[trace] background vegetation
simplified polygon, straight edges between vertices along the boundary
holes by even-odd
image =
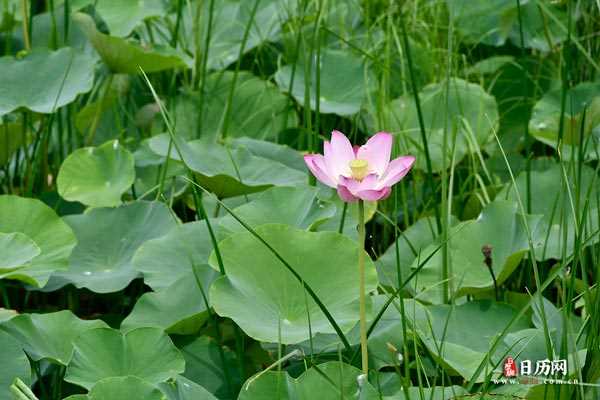
[[[38,0],[0,0],[0,389],[0,399],[282,399],[598,399],[600,379],[599,213],[598,164],[600,145],[600,3],[595,0]],[[332,129],[342,130],[358,145],[379,130],[394,134],[396,154],[416,155],[416,167],[385,201],[369,204],[367,286],[370,291],[369,344],[371,372],[367,381],[359,377],[355,206],[341,203],[334,191],[315,183],[302,163],[303,152],[320,152]],[[505,385],[496,383],[506,356],[521,360],[568,360],[568,374],[553,377],[581,381],[587,385],[545,385],[540,376]]]

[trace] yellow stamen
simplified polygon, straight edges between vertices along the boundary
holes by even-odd
[[[350,162],[350,168],[352,173],[352,177],[357,180],[360,181],[365,178],[368,174],[369,172],[368,167],[368,163],[366,160],[360,159],[355,159]]]

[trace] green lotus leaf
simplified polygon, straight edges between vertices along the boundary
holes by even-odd
[[[137,400],[165,400],[164,394],[154,385],[146,381],[135,376],[126,376],[122,377],[111,377],[98,381],[91,389],[87,395],[72,395],[64,400],[114,400],[118,399]]]
[[[303,171],[307,169],[302,154],[298,151],[286,145],[277,144],[272,142],[245,137],[239,137],[232,140],[231,142],[234,147],[244,147],[254,155],[260,157],[269,159],[280,163],[292,169]]]
[[[139,327],[149,326],[161,328],[170,334],[192,334],[198,331],[208,317],[207,309],[208,289],[213,280],[218,276],[218,272],[212,269],[206,264],[194,266],[194,273],[191,269],[187,275],[183,276],[168,287],[157,292],[146,293],[139,298],[130,314],[121,324],[121,330],[127,331]],[[202,284],[202,289],[198,286]]]
[[[471,380],[477,368],[482,362],[486,361],[483,371],[475,379],[477,383],[484,380],[486,374],[493,370],[495,365],[505,355],[508,348],[501,343],[493,354],[489,354],[491,346],[498,336],[508,325],[518,312],[507,304],[485,300],[468,302],[460,305],[434,305],[427,307],[427,317],[415,321],[416,331],[423,343],[435,358],[437,362],[466,379]],[[507,333],[515,332],[529,327],[525,319],[521,318],[512,324]]]
[[[224,347],[219,348],[219,344],[211,338],[204,336],[199,337],[187,336],[180,336],[176,343],[185,358],[185,370],[183,376],[201,386],[220,399],[232,400],[237,398],[236,396],[237,390],[242,383],[239,366],[239,362],[236,358],[233,352]],[[223,359],[221,356],[221,349],[223,352]]]
[[[299,104],[305,106],[305,84],[310,86],[310,108],[315,111],[316,107],[317,80],[316,71],[320,67],[319,111],[326,114],[330,113],[342,116],[349,116],[357,113],[369,95],[374,89],[375,79],[371,71],[365,63],[363,58],[347,50],[322,49],[321,53],[320,66],[316,66],[316,58],[312,61],[310,78],[305,75],[305,62],[301,54],[295,68],[293,85],[290,89],[293,66],[287,65],[280,68],[275,75],[275,79],[280,90],[290,93]]]
[[[77,149],[66,158],[61,166],[57,179],[58,192],[65,199],[71,201],[78,201],[89,206],[97,207],[114,206],[121,204],[121,196],[132,184],[135,178],[134,159],[132,154],[115,140],[106,143],[98,147],[88,147]]]
[[[598,238],[595,233],[599,227],[598,217],[599,205],[596,200],[598,192],[598,179],[594,170],[583,164],[580,177],[565,165],[570,196],[566,190],[560,164],[553,163],[542,171],[532,171],[530,188],[531,202],[530,208],[532,214],[540,215],[541,221],[532,232],[536,258],[540,261],[553,258],[560,259],[564,256],[569,257],[574,251],[576,229],[574,225],[571,203],[580,210],[587,209],[588,215],[585,219],[584,237],[581,245],[585,247],[598,242]],[[516,189],[512,184],[507,186],[497,195],[497,199],[506,199],[518,205],[518,197],[526,208],[527,184],[527,178],[526,173],[522,173],[515,179]]]
[[[44,359],[66,366],[70,361],[73,350],[73,341],[82,333],[87,330],[107,326],[104,322],[99,320],[89,321],[81,320],[68,310],[45,314],[21,314],[16,316],[9,321],[1,324],[0,329],[10,334],[19,341],[30,358],[36,361]]]
[[[155,72],[177,68],[187,68],[190,62],[189,57],[170,47],[155,45],[150,48],[146,48],[135,42],[126,40],[122,38],[106,35],[98,31],[92,18],[86,14],[80,13],[75,13],[73,18],[84,32],[104,62],[113,73],[136,74],[140,73],[140,68],[147,73]]]
[[[19,378],[26,383],[30,382],[31,373],[29,361],[26,355],[23,351],[19,342],[7,333],[0,331],[0,363],[0,400],[14,400],[10,393],[9,388],[15,379]]]
[[[117,291],[124,288],[140,274],[133,268],[132,259],[136,251],[144,242],[164,235],[177,225],[177,221],[164,203],[141,201],[127,204],[117,208],[101,208],[93,209],[84,214],[65,217],[65,221],[74,229],[78,242],[71,257],[69,270],[54,275],[49,286],[60,287],[68,283],[72,283],[79,288],[84,287],[97,293],[105,293]]]
[[[65,13],[64,4],[59,4],[55,1],[55,9],[33,15],[31,22],[31,45],[33,49],[61,48],[67,46],[92,55],[90,44],[82,30],[75,24],[71,16]],[[15,35],[18,39],[24,42],[22,34],[22,30],[16,30]],[[93,55],[95,62],[99,57]],[[75,0],[70,0],[72,6]]]
[[[26,235],[18,232],[8,234],[0,233],[0,272],[7,272],[21,267],[36,257],[41,253],[40,247]]]
[[[515,203],[504,201],[496,201],[486,206],[478,218],[460,223],[450,230],[448,245],[448,285],[455,297],[475,293],[493,288],[493,281],[482,251],[484,246],[491,246],[491,254],[492,266],[498,285],[505,281],[519,264],[525,253],[529,252],[529,242],[523,219]],[[439,244],[435,243],[427,247],[421,254],[421,260],[426,259],[431,253],[436,252],[425,264],[414,280],[419,287],[415,288],[418,298],[437,303],[442,301],[443,287],[442,280],[443,252],[438,250]],[[530,231],[535,231],[540,218],[539,216],[526,216]],[[417,259],[410,268],[418,268]]]
[[[159,389],[165,394],[167,400],[217,400],[217,398],[204,388],[190,380],[182,376],[177,376],[174,380],[162,383],[158,385]]]
[[[315,302],[304,290],[301,284],[283,264],[259,241],[251,234],[246,232],[232,235],[221,242],[219,246],[227,274],[215,280],[210,291],[211,303],[218,314],[232,319],[250,336],[258,340],[291,344],[303,341],[310,337],[306,314],[310,315],[312,334],[336,332]],[[334,232],[308,232],[284,225],[272,224],[256,228],[257,233],[286,260],[312,289],[342,329],[347,333],[358,320],[357,304],[359,279],[357,263],[358,249],[355,241]],[[366,267],[366,289],[370,292],[376,288],[376,273],[372,261],[367,256]],[[216,267],[216,258],[213,252],[209,261],[212,266]]]
[[[185,164],[196,173],[198,183],[221,198],[231,197],[261,191],[272,186],[294,186],[307,181],[306,172],[290,168],[269,158],[257,156],[243,146],[236,147],[208,144],[200,140],[196,140],[188,142],[175,138]],[[169,137],[162,135],[151,138],[150,145],[153,151],[162,156],[166,156],[168,152]],[[173,148],[170,157],[180,161],[179,156]]]
[[[139,24],[144,20],[150,17],[165,15],[164,3],[159,0],[135,0],[131,1],[113,0],[101,0],[96,2],[91,1],[94,5],[96,10],[100,15],[106,24],[112,36],[123,37],[128,36],[134,29]]]
[[[403,232],[398,234],[398,239],[377,259],[376,264],[380,283],[393,287],[398,288],[398,279],[396,261],[396,242],[398,247],[398,259],[403,281],[412,273],[410,267],[419,256],[420,252],[429,246],[433,244],[438,237],[435,219],[434,217],[426,217],[419,220],[409,227]],[[455,217],[451,217],[450,227],[455,226],[458,222]],[[421,262],[424,257],[421,256]]]
[[[419,94],[433,172],[449,168],[453,161],[458,164],[467,154],[472,153],[492,140],[494,131],[497,127],[499,119],[496,100],[480,86],[457,78],[451,78],[450,82],[445,82],[430,84],[424,87]],[[426,171],[426,159],[421,138],[419,120],[413,96],[408,94],[392,101],[389,105],[391,132],[401,132],[398,136],[402,154],[412,154],[416,156],[416,168]],[[454,134],[456,138],[454,158],[452,150]]]
[[[189,277],[196,267],[203,271],[203,266],[208,264],[208,259],[213,249],[211,238],[205,221],[196,221],[176,226],[164,236],[145,242],[139,249],[133,257],[133,266],[144,275],[144,280],[153,290],[158,291],[168,288],[183,277]],[[215,220],[211,220],[211,226],[218,240],[224,236]]]
[[[238,59],[245,32],[250,21],[254,2],[234,0],[222,0],[215,3],[212,13],[212,24],[207,65],[209,69],[221,70],[226,68]],[[276,41],[281,30],[282,23],[294,8],[288,0],[261,0],[258,5],[254,17],[254,21],[248,33],[243,51],[245,53],[250,51],[267,41]],[[208,30],[209,3],[203,3],[200,24],[202,30],[199,38],[204,47]]]
[[[40,287],[45,285],[51,273],[57,270],[63,270],[68,268],[68,259],[76,243],[76,239],[70,227],[60,219],[52,209],[37,199],[24,198],[11,195],[2,195],[0,199],[0,231],[8,234],[17,233],[25,236],[39,248],[40,253],[24,264],[16,271],[0,272],[0,279],[5,278],[21,280],[29,284]]]
[[[256,139],[276,139],[284,129],[297,126],[298,119],[292,103],[276,86],[268,81],[264,81],[248,72],[241,71],[235,80],[235,94],[231,100],[228,123],[226,127],[224,120],[232,84],[236,73],[229,71],[210,74],[206,79],[203,104],[200,100],[200,92],[187,92],[176,98],[176,129],[179,135],[192,139],[197,137],[198,128],[201,128],[200,138],[208,142],[213,142],[222,135],[232,138],[245,136]],[[205,105],[200,113],[198,109],[199,104]]]
[[[521,45],[521,28],[525,47],[547,52],[567,38],[567,15],[556,7],[552,2],[545,0],[540,0],[544,7],[538,6],[536,1],[524,1],[520,3],[521,24],[519,20],[518,3],[511,0],[447,0],[449,13],[454,24],[468,42],[473,43],[481,43],[494,46],[503,46],[509,39],[516,47]]]
[[[244,385],[239,396],[238,400],[258,400],[273,398],[289,400],[293,399],[302,400],[314,399],[318,392],[318,399],[326,400],[343,399],[375,399],[379,398],[375,389],[367,382],[360,388],[357,379],[360,374],[360,370],[352,366],[338,362],[328,362],[312,368],[307,370],[299,378],[294,379],[285,372],[271,372],[260,373],[249,379]]]
[[[73,357],[67,368],[65,380],[88,389],[92,388],[97,382],[107,378],[133,376],[147,381],[152,384],[156,384],[176,376],[184,371],[185,363],[182,355],[169,338],[160,328],[137,328],[124,334],[116,330],[108,328],[99,328],[88,330],[82,333],[74,343],[74,352]]]
[[[333,204],[321,200],[317,197],[318,189],[310,186],[300,187],[275,187],[267,190],[254,200],[233,210],[236,216],[252,227],[269,223],[280,223],[294,226],[298,228],[310,230],[326,220],[334,216],[336,210]],[[221,218],[220,224],[227,232],[246,232],[245,228],[230,215]]]
[[[597,159],[597,152],[600,148],[600,82],[584,82],[567,90],[565,102],[565,111],[563,125],[563,139],[562,155],[566,158],[571,157],[571,147],[578,147],[583,146],[584,156],[591,159]],[[555,89],[546,93],[534,106],[529,123],[529,131],[538,140],[556,149],[559,133],[561,109],[562,89]],[[586,111],[584,120],[584,110]],[[578,153],[580,149],[574,151]]]
[[[77,51],[71,48],[65,47],[55,51],[43,50],[35,50],[20,59],[9,56],[0,57],[0,68],[3,72],[0,76],[0,116],[4,115],[22,107],[38,113],[52,113],[61,107],[75,100],[78,95],[90,91],[93,84],[95,59],[89,55]]]

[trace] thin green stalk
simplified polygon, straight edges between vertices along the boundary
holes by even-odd
[[[64,0],[64,35],[63,40],[66,46],[69,42],[68,38],[69,36],[70,24],[70,19],[71,13],[70,0]]]
[[[260,3],[260,0],[255,0],[247,26],[246,26],[242,40],[234,73],[223,118],[220,131],[220,138],[225,139],[228,133],[228,129],[229,125],[232,107],[234,93],[238,75],[240,70],[242,58],[244,53],[246,44],[252,27],[254,23],[254,19]]]
[[[410,380],[410,365],[408,361],[408,347],[407,340],[403,340],[402,347],[403,351],[402,353],[404,362],[403,364],[405,377],[402,380],[402,385],[404,388],[407,400],[411,400],[408,387]],[[397,278],[398,287],[402,287],[402,272],[400,262],[400,256],[398,240],[398,232],[395,225],[393,227],[394,233],[395,259]],[[402,338],[408,338],[407,331],[407,323],[404,302],[400,293],[399,292],[398,297],[400,303],[402,326]],[[394,215],[397,215],[398,203],[398,190],[397,186],[394,190]],[[400,367],[398,373],[400,377]]]
[[[531,159],[530,152],[531,144],[529,132],[529,124],[526,123],[523,130],[526,159],[526,166],[525,170],[526,176],[526,209],[528,213],[531,213]],[[525,56],[526,54],[525,49],[522,19],[521,0],[516,0],[517,4],[517,10],[519,26],[519,33],[521,53],[522,60],[525,61]],[[528,74],[524,73],[522,74],[523,96],[523,101],[528,103]],[[523,67],[526,68],[525,64]]]
[[[22,14],[22,26],[25,48],[27,51],[31,51],[31,45],[30,34],[29,23],[28,0],[21,0]]]
[[[177,10],[176,21],[171,42],[171,46],[175,48],[177,47],[179,32],[180,27],[181,23],[182,15],[183,4],[183,0],[178,0],[177,6]]]
[[[411,84],[412,93],[414,98],[418,119],[420,130],[421,139],[423,146],[427,170],[426,177],[427,185],[423,185],[423,202],[425,198],[427,187],[431,188],[431,193],[435,193],[435,189],[433,181],[433,172],[431,158],[428,145],[428,140],[425,128],[425,124],[421,107],[418,89],[416,84],[416,80],[414,68],[408,36],[405,25],[404,18],[400,12],[399,18],[401,27],[404,47],[407,61]],[[434,206],[435,218],[438,232],[442,232],[442,228],[439,209],[437,205]]]
[[[224,352],[222,344],[223,342],[222,333],[218,321],[218,316],[214,312],[211,307],[204,289],[200,278],[196,269],[192,265],[192,271],[194,275],[197,286],[201,293],[209,318],[213,323],[218,344],[219,353],[219,357],[223,368],[223,372],[225,379],[226,385],[232,397],[235,395],[232,382],[226,362],[226,358]]]
[[[104,91],[96,110],[94,117],[90,126],[86,142],[88,146],[92,144],[100,121],[100,117],[105,107],[109,97],[114,76],[114,74],[109,74],[106,82]]]
[[[52,27],[50,40],[49,47],[55,50],[57,49],[58,45],[58,32],[55,12],[54,1],[55,0],[49,0],[50,15],[51,19],[51,23]]]
[[[359,284],[359,293],[360,335],[362,362],[362,370],[364,375],[368,376],[368,357],[366,315],[365,270],[365,253],[364,249],[365,243],[365,225],[364,202],[361,198],[358,202],[358,241],[359,245],[358,254]]]
[[[342,213],[338,230],[338,233],[343,233],[345,222],[348,207],[348,203],[344,202]]]
[[[204,52],[200,59],[201,47],[197,42],[196,47],[196,60],[202,60],[201,70],[198,76],[197,66],[196,64],[196,78],[200,83],[199,92],[199,115],[196,136],[200,137],[202,133],[204,105],[204,95],[208,65],[208,60],[213,22],[214,6],[215,0],[210,0],[209,7],[209,11],[207,29],[204,45]],[[200,31],[198,30],[200,13],[203,2],[199,1],[196,16],[195,26],[197,31],[195,37],[200,38]]]

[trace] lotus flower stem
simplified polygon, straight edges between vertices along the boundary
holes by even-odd
[[[362,370],[364,375],[368,376],[368,359],[367,336],[366,311],[365,275],[365,253],[364,249],[365,241],[365,227],[364,204],[364,200],[358,200],[358,236],[359,246],[358,257],[359,279],[359,292],[360,335],[362,362]]]
[[[29,19],[28,0],[21,0],[22,14],[22,25],[23,33],[25,48],[29,52],[31,49],[31,44],[29,32]]]

